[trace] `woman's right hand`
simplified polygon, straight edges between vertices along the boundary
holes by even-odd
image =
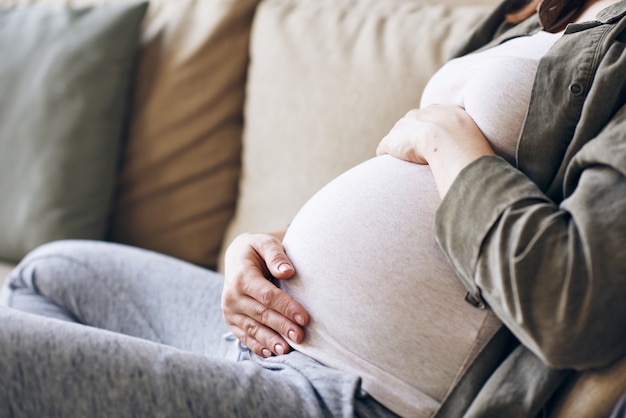
[[[308,313],[298,302],[274,284],[271,280],[276,279],[284,280],[294,276],[295,270],[284,251],[279,235],[263,234],[243,234],[236,237],[226,251],[225,262],[225,281],[221,300],[223,317],[233,333],[240,341],[256,354],[265,357],[287,353],[291,349],[288,340],[298,343],[302,342],[304,335],[303,327],[309,322]]]

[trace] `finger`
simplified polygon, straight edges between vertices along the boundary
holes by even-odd
[[[406,124],[398,125],[391,129],[389,133],[382,138],[377,147],[376,154],[377,156],[388,154],[394,156],[398,156],[398,151],[399,139],[403,128]]]
[[[280,279],[287,279],[292,277],[295,273],[295,268],[285,253],[283,245],[276,237],[267,236],[253,243],[253,248],[264,262],[271,276]]]
[[[376,155],[379,156],[383,155],[388,153],[386,147],[386,136],[381,139],[381,140],[378,144],[376,150]]]
[[[410,118],[414,118],[420,111],[420,109],[416,108],[412,109],[410,109],[405,115],[405,117]]]
[[[268,298],[260,295],[269,293],[257,292],[259,286],[267,288],[266,292],[273,293],[292,299],[266,279],[254,283],[246,280],[240,280],[239,285],[249,284],[249,286],[238,291],[225,289],[222,295],[222,311],[227,324],[236,326],[245,330],[249,328],[255,332],[256,323],[248,324],[248,328],[240,324],[242,320],[249,317],[276,333],[287,338],[295,343],[300,343],[304,338],[304,332],[300,324],[305,325],[308,321],[308,313],[302,308],[301,314],[295,314],[298,319],[302,314],[302,318],[298,324],[272,308]],[[278,341],[271,342],[271,335],[265,334],[267,338],[263,338],[259,341],[266,346],[273,347]],[[298,302],[293,301],[299,306]],[[261,299],[257,300],[255,296]]]
[[[256,354],[265,357],[271,356],[273,352],[278,353],[289,351],[288,343],[275,331],[265,326],[252,318],[249,317],[247,311],[242,311],[240,306],[229,305],[223,312],[224,319],[234,335],[245,345]],[[248,300],[258,304],[258,303],[248,297]],[[241,301],[241,299],[236,300]]]
[[[235,326],[231,326],[231,330],[233,334],[242,344],[248,348],[254,353],[262,357],[271,357],[273,353],[269,348],[248,334],[240,328]]]
[[[251,328],[252,332],[256,330],[257,322],[283,337],[294,343],[301,343],[304,338],[304,331],[300,325],[292,321],[281,314],[262,304],[253,298],[232,293],[227,293],[223,295],[223,315],[225,320],[228,325],[233,325],[243,329]],[[250,317],[255,323],[248,324],[248,328],[242,325],[242,321]],[[260,339],[260,342],[268,346],[272,346],[270,339]]]
[[[242,344],[248,348],[253,352],[258,355],[266,358],[271,356],[272,354],[271,350],[270,350],[261,343],[240,329],[235,327],[231,327],[231,330],[235,336]]]
[[[398,137],[398,133],[405,130],[407,126],[414,122],[414,118],[418,111],[418,109],[410,109],[403,117],[396,121],[394,125],[386,135],[382,138],[377,147],[376,152],[377,156],[388,154],[394,155],[392,142]]]
[[[278,334],[269,328],[249,317],[242,316],[236,317],[237,323],[231,326],[234,335],[245,345],[255,353],[264,357],[268,357],[272,354],[280,355],[288,353],[291,349],[290,344]]]
[[[244,303],[241,312],[267,327],[293,343],[301,343],[304,338],[304,332],[301,326],[275,311],[263,305],[252,299],[247,299]],[[261,338],[260,341],[265,344],[271,346],[270,342]]]
[[[308,313],[303,306],[292,297],[269,281],[261,282],[252,281],[248,280],[244,280],[241,284],[243,293],[251,297],[260,303],[264,308],[268,308],[301,326],[305,326],[309,322],[309,317]]]

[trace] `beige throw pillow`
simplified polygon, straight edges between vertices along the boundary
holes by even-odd
[[[427,5],[423,1],[373,0],[265,0],[259,6],[253,27],[245,119],[243,173],[236,216],[227,233],[225,247],[236,234],[246,231],[268,231],[285,228],[304,202],[330,180],[347,169],[373,156],[378,141],[406,111],[417,106],[425,83],[472,27],[491,10],[490,6],[465,6]]]

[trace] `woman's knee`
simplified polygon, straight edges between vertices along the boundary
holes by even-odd
[[[28,312],[68,320],[74,319],[63,307],[58,305],[59,294],[67,291],[71,287],[63,281],[71,281],[72,271],[81,270],[83,274],[91,275],[76,256],[84,245],[79,241],[59,241],[45,244],[28,253],[24,258],[8,276],[5,284],[0,295],[0,304]]]
[[[44,244],[36,248],[26,255],[7,277],[7,284],[5,291],[15,291],[19,289],[28,289],[34,293],[39,293],[42,282],[55,281],[60,281],[72,275],[76,270],[80,270],[82,274],[94,275],[89,266],[89,260],[96,258],[103,252],[99,242],[79,240],[61,240]]]
[[[69,257],[80,258],[89,255],[95,251],[102,251],[98,247],[111,244],[98,241],[82,240],[68,239],[48,242],[37,247],[28,253],[20,263],[20,265],[27,264],[32,261],[50,258]]]

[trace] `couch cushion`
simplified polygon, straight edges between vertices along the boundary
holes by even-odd
[[[110,239],[162,252],[205,266],[215,266],[226,226],[233,214],[236,201],[240,166],[243,105],[250,25],[258,0],[151,0],[143,31],[142,46],[130,133],[119,180]],[[78,5],[127,2],[133,0],[0,0],[12,3],[56,3]]]
[[[203,266],[215,266],[225,229],[234,212],[240,168],[243,105],[248,57],[248,44],[250,27],[257,0],[153,0],[144,37],[144,49],[140,65],[134,117],[119,186],[112,235],[114,240],[163,252]]]
[[[0,92],[0,196],[0,259],[16,262],[37,245],[53,240],[67,238],[101,239],[105,237],[110,212],[120,148],[125,135],[125,126],[138,46],[140,25],[145,12],[145,5],[136,3],[81,9],[71,9],[63,7],[18,7],[0,10]]]
[[[0,261],[0,288],[3,286],[6,281],[6,279],[8,275],[14,267],[14,265],[13,264],[5,263]]]
[[[285,228],[304,202],[331,179],[352,166],[373,156],[378,141],[407,110],[416,107],[424,85],[434,71],[446,60],[452,49],[492,7],[483,5],[463,6],[429,5],[422,1],[374,0],[266,0],[259,6],[253,27],[247,99],[241,191],[236,216],[229,228],[225,244],[242,231],[266,231]]]

